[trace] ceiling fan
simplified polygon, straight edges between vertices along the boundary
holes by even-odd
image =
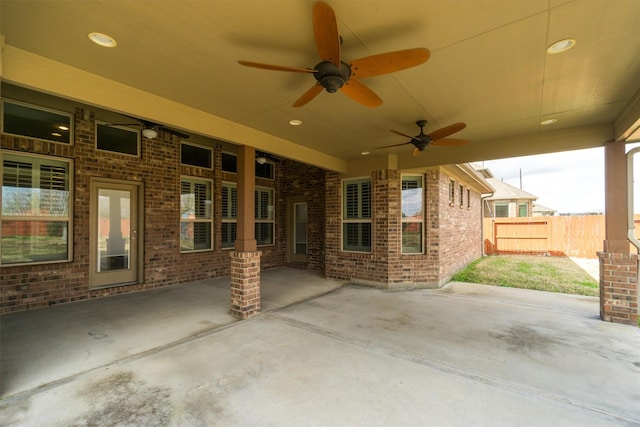
[[[423,128],[427,125],[427,120],[418,120],[416,123],[420,129],[420,133],[415,136],[410,136],[404,133],[393,130],[389,130],[393,133],[410,139],[410,141],[403,143],[377,147],[379,149],[399,146],[409,144],[413,144],[414,146],[413,155],[415,156],[420,152],[430,145],[441,146],[460,146],[468,144],[468,140],[461,139],[447,138],[449,136],[460,131],[466,127],[465,123],[459,122],[434,131],[428,134],[425,134]]]
[[[428,60],[431,52],[425,48],[415,48],[374,55],[347,62],[341,60],[341,38],[338,32],[337,21],[333,9],[326,3],[319,1],[313,7],[313,26],[317,50],[322,61],[317,64],[312,68],[303,68],[275,65],[239,60],[240,65],[262,69],[313,74],[317,82],[297,100],[293,103],[293,107],[299,107],[305,105],[325,89],[330,93],[340,90],[351,99],[371,108],[382,104],[382,99],[358,79],[386,74],[420,65]]]
[[[179,137],[183,139],[188,139],[189,135],[185,133],[172,129],[156,124],[152,122],[127,116],[134,120],[138,121],[140,123],[112,123],[107,126],[142,126],[141,132],[143,136],[149,139],[153,139],[158,136],[159,130]]]

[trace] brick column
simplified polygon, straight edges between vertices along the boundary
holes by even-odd
[[[260,261],[261,251],[249,252],[242,252],[234,251],[230,253],[231,261],[231,314],[238,319],[246,319],[260,312]]]
[[[620,323],[636,325],[638,321],[638,286],[637,282],[638,266],[638,254],[611,253],[599,252],[600,268],[600,316],[602,320]]]
[[[402,233],[401,224],[401,205],[400,172],[394,169],[374,171],[372,182],[372,195],[374,202],[372,208],[372,226],[373,230],[372,251],[373,258],[372,263],[376,273],[376,280],[388,285],[402,282],[402,266],[400,262]]]

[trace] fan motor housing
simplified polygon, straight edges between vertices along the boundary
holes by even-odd
[[[315,78],[323,88],[324,88],[330,93],[334,93],[344,85],[351,77],[351,69],[349,65],[342,61],[339,68],[334,63],[327,61],[322,61],[313,68],[317,71],[313,73]]]

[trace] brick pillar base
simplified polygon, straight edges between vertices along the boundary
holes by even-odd
[[[230,253],[231,261],[231,314],[238,319],[246,319],[260,312],[260,264],[261,252],[238,252],[234,251]]]
[[[600,270],[600,316],[602,320],[618,323],[637,325],[638,319],[638,254],[617,253],[599,252]]]

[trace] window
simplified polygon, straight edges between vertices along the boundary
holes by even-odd
[[[222,183],[222,216],[221,239],[222,248],[233,248],[237,237],[237,188],[235,183]]]
[[[222,152],[222,170],[226,172],[237,173],[237,156],[234,154]]]
[[[527,217],[528,215],[528,207],[526,202],[522,203],[518,203],[518,216],[521,217]]]
[[[495,206],[495,217],[509,217],[509,207],[508,203],[496,203]]]
[[[401,186],[402,191],[401,196],[402,210],[402,253],[422,253],[423,219],[423,201],[422,176],[403,176]]]
[[[471,200],[470,193],[470,189],[467,189],[467,208],[470,208],[471,206]]]
[[[180,243],[182,252],[199,251],[212,249],[212,224],[213,220],[212,209],[212,186],[211,181],[187,178],[182,178],[181,183],[180,214]]]
[[[2,190],[0,196],[2,203],[0,219],[1,225],[1,239],[0,248],[2,265],[67,261],[71,260],[70,226],[72,217],[70,200],[71,178],[70,173],[72,169],[70,161],[41,157],[0,153],[2,160]]]
[[[255,176],[270,179],[274,179],[274,163],[271,161],[267,161],[264,163],[260,163],[256,162],[255,167]]]
[[[464,206],[464,187],[461,185],[459,185],[459,204],[461,208]]]
[[[258,246],[274,245],[274,230],[275,226],[274,215],[274,190],[269,188],[256,188],[255,193],[255,219],[255,237]],[[222,219],[221,240],[222,248],[233,248],[237,237],[237,214],[238,204],[237,187],[235,183],[225,183],[222,184]]]
[[[371,252],[372,231],[371,216],[371,179],[348,180],[343,182],[343,250],[347,251],[366,252]]]
[[[181,164],[186,165],[199,167],[207,169],[212,169],[212,151],[209,147],[204,147],[183,143],[181,145]]]
[[[256,188],[255,193],[255,236],[258,246],[265,245],[274,245],[274,190],[266,188]]]
[[[140,131],[120,126],[111,125],[104,123],[97,123],[96,130],[96,149],[99,150],[115,152],[128,155],[139,156],[140,150]]]
[[[449,203],[452,207],[455,202],[455,181],[451,180],[449,182]]]
[[[69,144],[72,142],[71,135],[73,135],[73,122],[71,114],[34,106],[15,101],[3,100],[3,111],[2,132],[44,140]]]

